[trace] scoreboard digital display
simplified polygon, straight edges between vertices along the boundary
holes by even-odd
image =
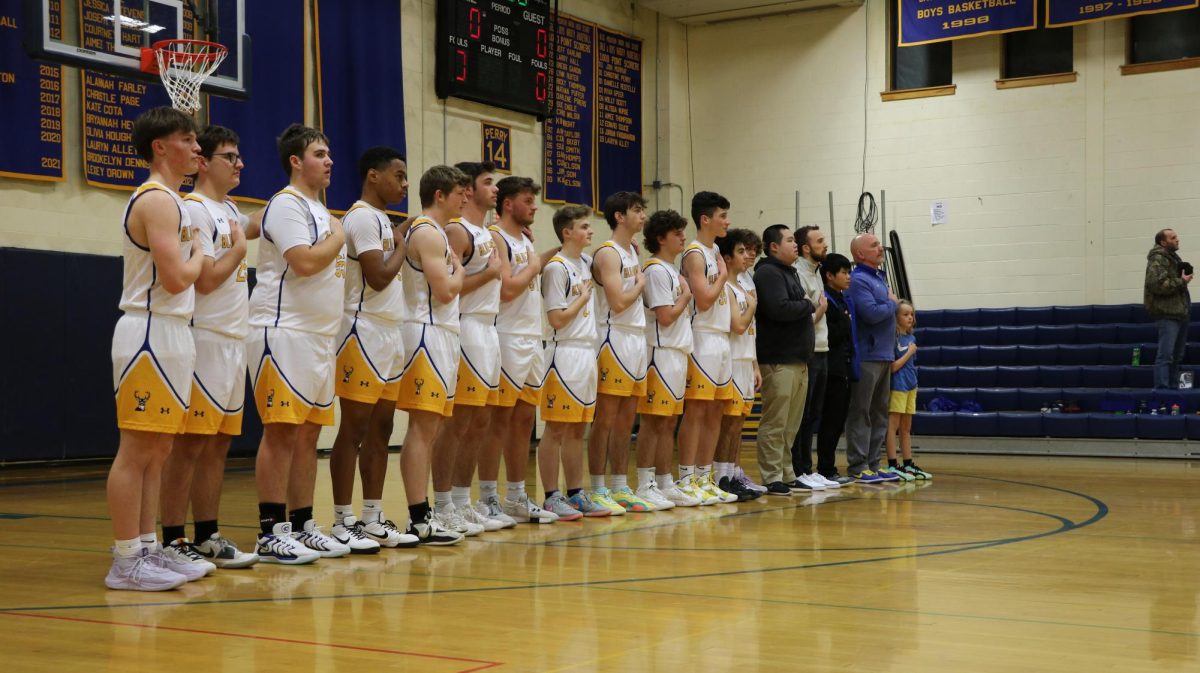
[[[436,92],[439,98],[455,97],[531,114],[544,119],[549,111],[549,65],[551,57],[551,28],[549,14],[549,0],[439,0],[437,17]]]

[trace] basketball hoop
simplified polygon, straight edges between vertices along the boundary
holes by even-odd
[[[217,69],[228,53],[227,48],[219,43],[196,40],[177,39],[160,41],[150,47],[141,49],[141,70],[148,73],[159,74],[175,108],[194,115],[200,108],[199,92],[202,82]]]

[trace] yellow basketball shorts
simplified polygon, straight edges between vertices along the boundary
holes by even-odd
[[[182,430],[187,417],[191,392],[191,381],[196,354],[192,333],[187,321],[181,318],[161,316],[148,313],[126,313],[118,321],[115,327],[111,352],[118,429],[176,434]]]
[[[891,391],[889,398],[889,413],[914,415],[916,413],[917,401],[917,389],[909,391]]]
[[[735,394],[728,399],[723,413],[727,416],[748,416],[753,406],[755,392],[754,387],[754,377],[753,360],[739,359],[732,361],[732,369],[731,384]]]
[[[606,329],[602,328],[597,356],[598,376],[597,393],[623,397],[640,397],[646,395],[646,379],[648,356],[644,332],[640,330],[629,330],[610,327]]]
[[[334,391],[335,337],[285,328],[261,327],[252,329],[246,344],[248,368],[253,385],[256,407],[264,424],[277,423],[299,424],[309,422],[321,425],[332,425],[334,421]]]
[[[684,405],[684,396],[688,366],[688,354],[678,349],[649,347],[649,363],[646,378],[646,395],[639,400],[637,413],[663,416],[672,416],[682,414]]]
[[[244,340],[202,328],[193,327],[192,331],[196,352],[195,368],[192,382],[191,405],[183,431],[190,434],[213,435],[218,433],[234,436],[241,434],[246,384],[246,348]]]
[[[732,365],[730,346],[728,335],[724,333],[697,331],[693,333],[693,351],[689,356],[685,393],[685,399],[706,400],[725,400],[733,398],[736,393],[731,383]]]
[[[514,407],[519,400],[535,406],[539,405],[541,380],[545,370],[543,346],[540,338],[528,336],[505,334],[499,334],[501,370],[499,380],[498,406]],[[594,350],[588,358],[594,363]]]
[[[405,350],[405,361],[396,405],[398,409],[410,411],[427,411],[451,417],[454,405],[460,352],[459,335],[442,327],[423,323],[405,322],[400,328]]]
[[[499,404],[500,344],[493,317],[467,314],[460,317],[460,344],[461,356],[458,369],[458,378],[454,404],[479,407]]]
[[[543,420],[549,422],[590,422],[594,416],[597,391],[597,365],[593,345],[585,341],[550,342],[545,349],[544,358],[546,365],[541,384],[541,398],[540,407]]]
[[[349,314],[344,316],[337,341],[338,348],[334,373],[335,381],[336,397],[373,405],[381,400],[397,401],[404,354],[400,329],[400,325],[374,320],[366,316]]]

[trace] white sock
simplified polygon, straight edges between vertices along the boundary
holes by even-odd
[[[470,506],[470,487],[465,487],[453,486],[451,492],[451,498],[457,509]]]
[[[342,524],[347,518],[354,516],[352,505],[349,504],[343,505],[334,504],[334,525]]]
[[[506,496],[509,500],[515,501],[526,495],[526,482],[523,480],[518,482],[508,481]]]
[[[732,463],[723,463],[715,462],[716,476],[718,480],[727,476],[731,476],[732,472]]]
[[[434,505],[435,509],[441,510],[452,504],[451,493],[450,491],[434,491]]]
[[[599,490],[605,488],[605,475],[594,475],[589,479],[591,479],[592,491],[594,492]]]
[[[692,476],[695,473],[696,469],[695,465],[679,465],[679,474],[680,480],[682,480]]]
[[[144,533],[139,536],[141,546],[153,551],[157,548],[159,544],[155,533]]]
[[[363,499],[362,519],[364,523],[382,522],[383,518],[383,511],[382,500],[369,500]]]
[[[637,468],[638,478],[638,485],[639,489],[648,486],[655,481],[655,473],[654,468]]]
[[[673,476],[670,472],[665,474],[657,474],[655,478],[660,490],[665,490],[673,486],[674,482]]]
[[[479,483],[480,495],[480,499],[484,500],[488,498],[488,496],[493,496],[497,495],[498,488],[497,487],[497,481],[493,480],[489,481],[485,481],[481,480]]]
[[[115,552],[119,558],[134,558],[140,555],[142,547],[140,538],[136,537],[128,540],[114,540]]]
[[[620,490],[628,487],[627,474],[617,474],[613,475],[609,475],[613,490]]]
[[[711,464],[705,465],[697,466],[697,472],[699,476],[703,478],[707,477],[711,474],[713,466]]]

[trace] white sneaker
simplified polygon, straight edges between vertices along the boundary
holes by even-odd
[[[436,519],[430,510],[423,522],[410,522],[409,527],[406,533],[418,537],[420,544],[434,546],[446,546],[456,544],[463,540],[463,535],[455,531],[444,528]]]
[[[274,524],[271,535],[260,535],[257,540],[256,553],[259,557],[261,562],[295,565],[312,563],[320,558],[320,554],[299,543],[294,537],[290,522],[281,522]]]
[[[654,507],[654,511],[661,511],[671,509],[675,507],[675,503],[664,496],[655,482],[652,481],[647,484],[639,487],[634,495],[650,503]]]
[[[492,532],[506,528],[505,523],[497,519],[493,519],[481,514],[479,510],[469,504],[464,507],[456,507],[458,513],[469,523],[481,526],[485,532]]]
[[[185,576],[190,581],[200,579],[216,569],[215,564],[209,562],[194,551],[190,541],[185,538],[179,538],[166,545],[158,546],[158,549],[152,549],[149,553],[152,557],[157,553],[163,566],[167,569]]]
[[[379,543],[382,547],[393,548],[410,548],[419,545],[419,539],[415,535],[411,535],[401,530],[390,520],[381,520],[379,521],[365,522],[359,521],[356,525],[367,537]]]
[[[680,490],[674,482],[665,490],[660,490],[661,495],[670,502],[679,507],[693,507],[701,505],[701,500]]]
[[[105,584],[109,589],[118,590],[147,591],[164,591],[174,589],[186,583],[188,578],[168,569],[157,563],[151,563],[148,549],[142,548],[138,556],[125,558],[117,556],[114,549],[113,556],[113,563],[105,579]]]
[[[552,523],[559,519],[557,515],[542,508],[531,501],[526,493],[522,493],[517,500],[506,498],[503,503],[503,512],[519,523]]]
[[[517,521],[504,512],[498,496],[494,494],[481,499],[475,506],[476,511],[487,518],[501,522],[504,528],[516,527]]]
[[[240,551],[233,542],[221,537],[219,533],[213,533],[209,538],[193,546],[194,551],[221,569],[234,569],[250,567],[260,560],[256,554]]]
[[[485,528],[481,525],[468,522],[451,502],[443,506],[434,506],[433,511],[433,517],[443,527],[468,537],[479,535]]]
[[[334,525],[331,531],[333,539],[349,548],[351,554],[371,554],[378,553],[381,547],[380,543],[366,536],[358,525],[357,520],[353,515],[345,518],[339,523]]]
[[[820,491],[825,490],[826,487],[823,481],[819,479],[814,479],[814,475],[804,474],[796,476],[798,481],[809,486],[812,491]]]
[[[823,485],[828,489],[839,489],[842,485],[838,482],[828,479],[819,473],[815,472],[809,475],[809,476]]]
[[[335,558],[348,555],[351,550],[349,546],[338,541],[329,536],[324,534],[316,524],[314,520],[311,519],[305,522],[303,531],[293,533],[294,539],[306,548],[317,552],[322,558]]]

